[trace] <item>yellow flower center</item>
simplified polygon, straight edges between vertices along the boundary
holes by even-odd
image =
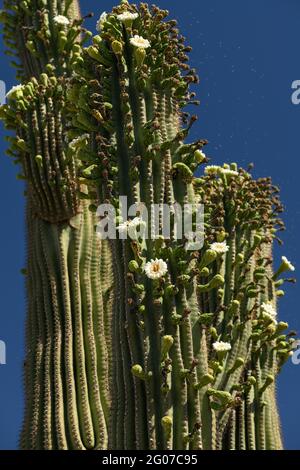
[[[159,270],[159,264],[158,263],[154,263],[152,267],[152,271],[154,272],[158,272]]]

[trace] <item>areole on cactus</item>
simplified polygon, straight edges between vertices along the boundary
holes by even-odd
[[[195,118],[184,111],[186,105],[197,104],[189,85],[198,82],[197,73],[187,65],[189,48],[178,31],[176,21],[167,19],[168,11],[142,3],[138,6],[123,0],[111,13],[102,14],[97,24],[98,33],[85,48],[83,43],[91,35],[83,29],[77,1],[49,2],[26,0],[22,2],[6,1],[2,17],[7,45],[15,50],[21,61],[19,75],[23,85],[8,94],[8,104],[2,107],[1,114],[8,129],[15,130],[9,153],[21,164],[27,184],[28,225],[28,256],[27,279],[28,307],[26,377],[26,409],[21,444],[24,449],[117,449],[238,450],[281,449],[283,445],[276,401],[276,376],[292,352],[294,339],[286,332],[288,325],[277,320],[277,300],[282,295],[280,274],[294,268],[284,256],[278,271],[273,273],[272,245],[283,225],[279,217],[282,210],[277,189],[268,177],[254,180],[249,172],[232,165],[201,167],[209,162],[203,149],[207,143],[204,139],[188,144],[186,139]],[[151,217],[151,226],[163,227],[164,205],[204,204],[205,244],[200,250],[188,251],[186,238],[179,240],[174,237],[174,220],[171,216],[171,237],[101,240],[97,237],[95,207],[100,203],[112,204],[120,217],[119,196],[126,196],[129,204],[145,205]],[[158,220],[152,215],[153,204],[162,204]],[[123,221],[118,232],[129,230],[130,221]],[[15,29],[22,32],[16,38],[11,34]]]

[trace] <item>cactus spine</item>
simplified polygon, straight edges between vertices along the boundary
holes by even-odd
[[[199,79],[187,64],[189,51],[174,22],[165,20],[169,12],[142,3],[139,7],[124,1],[98,23],[99,33],[88,48],[82,48],[82,38],[77,43],[80,21],[70,21],[56,37],[57,42],[53,47],[51,29],[49,39],[42,26],[26,47],[34,58],[36,74],[24,88],[15,92],[2,110],[7,126],[16,129],[18,137],[11,142],[23,164],[28,182],[30,198],[28,288],[29,299],[27,395],[28,399],[22,442],[23,448],[96,449],[232,449],[282,449],[282,441],[276,403],[276,376],[292,350],[292,338],[284,333],[288,326],[276,320],[277,299],[281,295],[279,274],[293,267],[286,261],[275,275],[272,266],[272,247],[278,227],[283,228],[278,216],[282,210],[275,186],[266,178],[255,181],[250,174],[234,165],[207,166],[201,178],[193,176],[207,160],[203,152],[205,139],[190,144],[184,143],[196,118],[183,111],[185,106],[196,101],[188,86]],[[174,213],[171,219],[171,237],[121,239],[100,242],[95,233],[96,218],[90,206],[92,201],[109,203],[115,207],[120,222],[119,196],[126,196],[129,204],[146,207],[151,217],[151,230],[162,229],[164,214],[162,207],[157,218],[153,212],[153,204],[179,205],[204,203],[205,244],[199,251],[187,250],[188,239],[175,239]],[[48,18],[57,14],[68,15],[67,3],[49,2],[43,11]],[[5,14],[6,33],[19,18],[21,7],[15,6],[13,15]],[[55,52],[61,43],[67,52],[64,62]],[[46,56],[37,44],[47,36]],[[141,228],[143,222],[139,218],[134,230]],[[123,219],[126,231],[132,222]],[[67,145],[64,140],[66,135],[73,140]]]

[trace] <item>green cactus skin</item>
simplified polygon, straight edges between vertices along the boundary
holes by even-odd
[[[33,115],[42,97],[54,97],[55,105],[62,99],[69,137],[82,137],[67,148],[65,169],[69,175],[62,190],[57,181],[50,204],[38,168],[31,172],[26,168],[38,160],[31,145],[39,140],[35,136],[30,140],[25,132],[21,153],[33,200],[28,212],[29,242],[28,288],[29,308],[28,333],[28,355],[26,379],[27,402],[22,448],[65,449],[115,449],[240,450],[279,449],[283,447],[276,401],[276,376],[292,350],[293,339],[284,333],[289,325],[275,321],[278,278],[273,274],[272,245],[282,224],[278,215],[282,210],[275,187],[267,177],[254,181],[249,173],[235,166],[207,167],[202,178],[193,175],[207,159],[201,150],[207,142],[184,143],[195,117],[184,112],[184,107],[195,100],[188,87],[199,80],[187,64],[188,50],[173,21],[166,21],[168,12],[142,4],[138,7],[123,0],[102,23],[101,31],[85,50],[77,43],[65,73],[62,63],[54,70],[37,68],[33,99],[13,98],[2,111],[7,127],[19,130],[23,115]],[[88,208],[97,195],[99,201],[111,202],[119,211],[118,196],[127,195],[129,204],[144,203],[151,212],[151,203],[205,203],[205,245],[200,251],[187,251],[186,240],[118,240],[100,243],[95,234],[96,217]],[[145,271],[146,262],[157,258],[167,263],[168,272],[159,278],[150,280]],[[130,40],[136,34],[150,42],[147,48],[136,47]],[[138,15],[134,20],[123,23],[116,16],[127,11]],[[36,125],[37,136],[44,141],[43,127]],[[47,155],[41,151],[43,169],[47,170]],[[83,200],[72,198],[79,191]],[[69,79],[69,70],[77,72]],[[229,350],[221,350],[223,341]],[[55,164],[61,164],[58,154]],[[51,180],[46,170],[45,180]]]
[[[77,172],[80,161],[76,161],[69,140],[77,135],[68,135],[70,119],[66,107],[65,83],[71,72],[71,63],[79,48],[85,34],[78,16],[79,8],[77,2],[61,2],[26,1],[22,2],[6,2],[3,16],[6,44],[22,60],[18,73],[24,87],[8,98],[8,105],[1,110],[7,129],[15,129],[17,137],[10,137],[10,155],[23,165],[23,176],[26,180],[28,260],[26,273],[28,302],[27,339],[25,370],[25,417],[20,442],[22,449],[103,449],[107,447],[110,403],[108,366],[111,353],[111,326],[110,313],[112,301],[111,290],[112,285],[111,254],[107,243],[100,242],[95,232],[96,216],[89,208],[92,202],[91,196],[78,179]],[[60,14],[69,17],[69,25],[62,27],[54,24],[53,17]]]

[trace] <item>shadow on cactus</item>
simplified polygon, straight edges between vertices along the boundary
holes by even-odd
[[[294,338],[286,331],[289,325],[277,319],[277,301],[282,295],[283,273],[295,269],[284,256],[277,272],[273,272],[272,246],[278,232],[284,228],[279,215],[282,211],[277,189],[268,178],[254,180],[249,172],[235,165],[211,166],[203,150],[207,142],[185,143],[195,118],[184,111],[186,105],[197,104],[189,86],[199,80],[187,63],[189,51],[173,20],[167,20],[168,12],[142,3],[139,7],[124,1],[110,13],[102,15],[97,24],[98,33],[86,49],[78,40],[81,24],[75,2],[61,2],[60,10],[43,7],[38,30],[30,33],[30,44],[19,41],[15,46],[21,59],[26,55],[27,68],[23,65],[22,86],[11,92],[1,114],[8,128],[17,131],[10,152],[22,165],[28,188],[28,330],[26,386],[27,402],[22,438],[22,448],[67,449],[146,449],[235,450],[281,449],[283,445],[276,402],[276,376],[293,351]],[[205,244],[200,250],[187,250],[187,237],[179,240],[174,237],[174,220],[171,216],[171,237],[105,240],[97,238],[95,209],[99,203],[111,204],[116,210],[118,222],[127,230],[132,221],[121,219],[119,196],[126,196],[128,204],[145,205],[151,217],[151,227],[162,229],[164,218],[163,205],[157,219],[152,214],[153,204],[169,205],[204,204]],[[32,24],[37,13],[29,9],[32,1],[28,0],[3,15],[6,31],[14,24]],[[39,64],[33,79],[30,61]],[[55,56],[56,46],[61,48],[62,55]]]

